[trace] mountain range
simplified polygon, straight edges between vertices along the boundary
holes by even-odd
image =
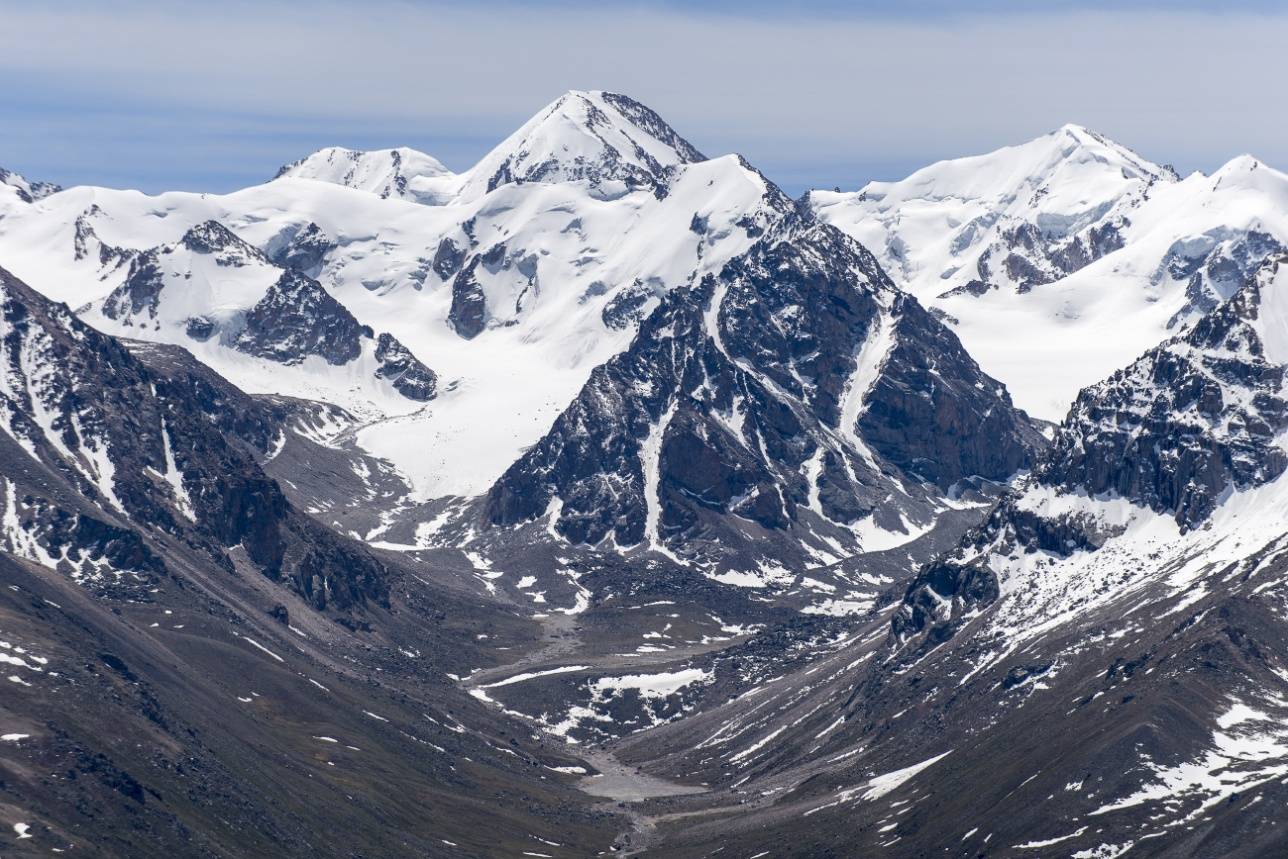
[[[738,154],[707,158],[649,108],[620,93],[572,91],[556,99],[462,174],[415,150],[320,150],[231,195],[59,187],[0,169],[0,477],[5,481],[0,640],[11,693],[0,704],[0,802],[6,856],[74,850],[94,855],[739,856],[1266,856],[1285,849],[1275,810],[1288,774],[1288,637],[1284,633],[1288,429],[1288,176],[1248,156],[1187,177],[1073,124],[1022,145],[928,166],[903,180],[790,197]]]

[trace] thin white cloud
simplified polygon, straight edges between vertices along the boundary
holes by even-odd
[[[959,154],[1023,140],[1070,120],[1097,128],[1155,158],[1211,166],[1241,151],[1288,156],[1288,123],[1273,105],[1287,69],[1281,45],[1288,43],[1288,16],[1250,13],[1206,14],[1162,11],[956,16],[947,22],[778,15],[767,19],[691,13],[668,6],[615,11],[588,6],[438,6],[393,1],[301,4],[269,0],[261,3],[178,4],[0,4],[10,37],[0,55],[0,73],[107,100],[281,116],[401,122],[446,134],[476,126],[513,127],[566,88],[608,88],[627,92],[656,108],[682,132],[713,153],[737,148],[779,165],[894,160],[909,153]]]

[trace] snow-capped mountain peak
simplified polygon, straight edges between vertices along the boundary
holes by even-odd
[[[1135,208],[1157,183],[1177,181],[1174,171],[1141,158],[1127,148],[1080,126],[1068,125],[1028,142],[982,155],[933,163],[898,182],[873,182],[854,193],[813,191],[808,199],[818,214],[871,247],[888,270],[926,301],[958,288],[978,295],[999,286],[1024,291],[1058,279],[1115,248],[1127,212]]]
[[[1170,169],[1145,160],[1127,148],[1080,125],[1066,124],[1057,130],[1020,145],[1004,147],[987,154],[936,162],[897,182],[871,182],[854,195],[873,212],[886,212],[913,200],[936,202],[954,200],[986,204],[993,215],[1023,215],[1029,210],[1052,215],[1072,216],[1091,211],[1122,194],[1125,185],[1177,178]],[[815,191],[811,196],[824,202],[835,195]]]
[[[1243,154],[1233,158],[1215,171],[1210,178],[1211,189],[1215,192],[1234,192],[1245,191],[1267,195],[1279,202],[1281,208],[1288,207],[1288,175],[1271,167],[1251,154]]]
[[[315,179],[427,205],[474,201],[507,184],[585,182],[594,196],[609,200],[638,189],[652,190],[658,197],[665,196],[668,180],[680,166],[707,159],[651,109],[625,95],[611,92],[572,90],[555,99],[464,173],[454,174],[430,155],[408,148],[360,151],[336,147],[325,148],[280,169],[275,178]]]
[[[33,202],[61,190],[59,186],[48,182],[32,181],[17,173],[0,168],[0,194],[11,194],[21,201],[27,203]]]
[[[442,183],[425,181],[451,179],[454,175],[437,160],[428,154],[406,147],[365,151],[329,146],[281,168],[275,178],[289,177],[324,181],[374,193],[383,198],[394,197],[420,202],[436,202],[435,188]]]
[[[605,91],[571,91],[557,98],[484,157],[471,171],[461,191],[464,197],[480,196],[508,183],[585,181],[603,197],[612,197],[640,187],[662,188],[670,172],[680,165],[705,160],[704,156],[647,107],[626,96]]]
[[[1059,419],[1078,389],[1097,381],[1232,292],[1255,264],[1278,245],[1274,171],[1238,159],[1222,170],[1223,178],[1194,175],[1181,180],[1172,168],[1147,161],[1128,148],[1082,126],[1069,124],[1031,141],[977,156],[935,163],[898,182],[872,183],[858,193],[810,192],[809,203],[818,215],[869,246],[896,282],[945,314],[981,364],[1010,387],[1020,405],[1044,418]]]

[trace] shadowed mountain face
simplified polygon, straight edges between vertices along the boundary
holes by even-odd
[[[844,534],[851,551],[861,550],[863,520],[906,534],[906,522],[932,522],[940,493],[970,476],[1002,481],[1029,465],[1044,442],[998,384],[981,372],[949,331],[890,283],[870,255],[834,229],[792,217],[723,269],[689,289],[672,292],[644,322],[630,348],[599,369],[546,437],[510,468],[488,495],[485,516],[499,526],[548,515],[553,532],[575,543],[651,547],[675,554],[716,558],[727,551],[722,567],[756,566],[756,550],[798,539],[826,551],[833,534]],[[808,563],[798,551],[774,560],[785,567]]]
[[[1288,307],[1280,216],[1288,179],[1250,158],[1186,179],[1078,126],[988,155],[933,165],[904,181],[792,200],[738,155],[706,158],[646,106],[618,93],[567,92],[460,175],[415,150],[323,150],[285,167],[273,181],[226,196],[60,189],[0,170],[0,682],[0,853],[124,856],[1077,856],[1263,856],[1284,853],[1280,801],[1288,765],[1288,647],[1285,642]],[[1060,424],[1034,422],[1022,407],[1041,388],[1059,398]]]

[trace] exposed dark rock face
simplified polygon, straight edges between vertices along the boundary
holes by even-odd
[[[0,269],[5,334],[0,351],[15,386],[4,396],[9,435],[27,451],[25,464],[10,470],[9,502],[20,525],[5,535],[10,551],[64,565],[72,577],[97,587],[135,586],[167,571],[153,540],[173,537],[227,569],[234,568],[228,547],[238,547],[264,575],[287,581],[316,607],[351,608],[372,599],[384,600],[387,590],[380,564],[363,551],[295,511],[254,459],[287,430],[272,409],[245,402],[248,398],[208,371],[185,364],[173,377],[163,373],[168,346],[144,350],[159,357],[154,370],[115,340],[78,322],[63,305],[55,305]]]
[[[1113,532],[1104,530],[1097,522],[1080,516],[1046,517],[1024,507],[1015,496],[1007,496],[996,505],[984,522],[965,536],[960,546],[921,568],[906,588],[901,609],[891,619],[892,636],[900,640],[925,633],[928,647],[951,638],[970,611],[992,604],[1000,595],[1000,582],[988,563],[989,555],[1007,556],[1019,552],[1028,553],[1040,551],[1064,558],[1073,552],[1098,549]]]
[[[629,97],[618,93],[604,92],[601,97],[635,125],[654,138],[665,144],[677,152],[686,163],[705,161],[706,157],[673,129],[653,110]]]
[[[504,525],[551,514],[554,530],[571,541],[594,544],[611,537],[617,546],[691,544],[750,522],[767,533],[803,529],[802,511],[841,523],[896,510],[898,503],[878,509],[896,481],[952,483],[969,474],[1000,480],[1028,464],[1043,442],[997,383],[982,374],[950,332],[892,286],[869,253],[837,231],[793,216],[718,274],[691,288],[671,291],[644,321],[630,349],[596,370],[576,401],[559,417],[550,433],[510,468],[487,495],[486,517]],[[861,420],[847,428],[843,401],[860,362],[859,345],[880,340],[886,327],[893,330],[889,351],[869,357],[873,382]],[[909,430],[905,422],[923,419],[926,410],[944,437]],[[930,367],[938,367],[935,385],[929,384]],[[880,459],[869,460],[868,444]]]
[[[437,392],[437,377],[435,373],[415,358],[413,354],[395,338],[387,333],[381,333],[377,340],[375,356],[379,366],[376,372],[377,377],[388,380],[401,393],[409,399],[425,402],[434,398]]]
[[[98,259],[100,266],[106,267],[110,265],[117,267],[135,258],[140,252],[136,249],[113,246],[101,241],[92,223],[94,217],[101,214],[101,210],[97,204],[93,204],[78,216],[74,222],[73,245],[73,256],[75,260],[80,261],[92,256]]]
[[[287,270],[246,315],[244,330],[236,337],[236,347],[246,353],[287,364],[296,364],[313,355],[320,356],[333,365],[346,364],[361,355],[361,338],[371,336],[371,331],[361,324],[315,280],[297,272]]]
[[[202,342],[208,340],[214,333],[217,327],[215,322],[208,317],[204,316],[198,316],[187,319],[185,326],[185,333],[193,339]]]
[[[994,284],[977,279],[972,279],[966,283],[953,289],[947,291],[939,296],[945,298],[960,295],[971,295],[977,297],[981,296],[998,287]],[[932,311],[938,308],[932,308]]]
[[[1195,237],[1176,242],[1169,249],[1152,279],[1156,283],[1168,279],[1186,282],[1186,304],[1169,322],[1169,327],[1181,326],[1212,310],[1220,303],[1232,297],[1266,260],[1283,254],[1286,248],[1270,234],[1258,230],[1244,231],[1220,228]]]
[[[984,381],[992,389],[981,392],[977,386],[987,378],[950,330],[909,296],[901,295],[894,301],[895,343],[884,373],[869,394],[868,407],[859,423],[861,435],[883,456],[911,476],[946,489],[962,479],[977,475],[1000,481],[1033,463],[1033,453],[1045,446],[1039,434],[1027,420],[1018,419],[1008,393],[999,381]]]
[[[1114,493],[1161,512],[1172,513],[1185,527],[1193,527],[1209,516],[1226,487],[1247,488],[1273,480],[1288,467],[1288,457],[1272,441],[1288,424],[1288,404],[1283,395],[1284,366],[1268,362],[1253,323],[1260,299],[1260,285],[1254,280],[1233,298],[1197,322],[1189,332],[1152,350],[1134,364],[1080,394],[1038,473],[1044,482],[1067,489],[1083,489],[1091,494]],[[1269,276],[1280,263],[1272,261],[1264,272]]]
[[[165,276],[159,264],[158,249],[151,249],[140,254],[132,260],[125,281],[106,298],[103,305],[103,314],[112,319],[130,318],[146,313],[150,316],[155,316],[159,304],[161,292],[165,285]]]
[[[618,291],[605,305],[601,313],[601,319],[608,328],[620,330],[639,324],[646,315],[648,303],[657,297],[656,291],[637,281]]]
[[[335,243],[315,222],[309,222],[297,231],[291,239],[275,251],[270,257],[271,261],[280,267],[297,271],[311,278],[317,278],[325,263],[326,256],[337,247]]]
[[[180,241],[181,245],[194,253],[215,255],[217,264],[223,266],[240,267],[252,260],[261,261],[265,258],[258,250],[241,239],[226,227],[217,221],[209,220],[193,227],[187,231]]]
[[[503,160],[487,182],[488,192],[512,183],[554,181],[584,181],[594,188],[599,188],[609,182],[619,182],[630,189],[648,189],[661,198],[666,195],[670,171],[633,138],[630,144],[631,152],[625,153],[603,136],[616,121],[591,100],[579,93],[569,93],[551,107],[551,112],[568,109],[583,115],[582,130],[598,138],[603,145],[596,156],[589,158],[579,155],[571,159],[552,152],[538,161],[525,146]],[[703,155],[674,131],[653,111],[626,96],[604,92],[603,99],[629,124],[616,123],[626,136],[650,137],[672,149],[682,164],[705,160]],[[580,103],[569,107],[569,99]]]
[[[1125,218],[1100,222],[1071,235],[1056,231],[1047,231],[1032,223],[1020,223],[1001,232],[996,242],[984,251],[977,264],[978,278],[957,289],[978,295],[983,291],[970,285],[977,282],[989,283],[1002,273],[1022,293],[1058,280],[1123,247],[1122,230],[1129,224]]]
[[[476,270],[480,262],[480,257],[476,256],[470,259],[469,264],[456,275],[452,285],[452,303],[449,313],[448,320],[457,334],[466,339],[473,339],[485,329],[487,320],[487,310],[486,297],[476,277]]]
[[[1184,531],[1202,526],[1228,491],[1249,489],[1277,479],[1288,467],[1288,457],[1275,441],[1288,427],[1288,400],[1284,391],[1285,366],[1268,360],[1257,326],[1263,290],[1286,261],[1282,257],[1265,263],[1235,296],[1199,320],[1189,331],[1165,342],[1107,380],[1082,391],[1033,474],[1034,488],[1082,496],[1120,498],[1174,518]],[[922,569],[908,587],[902,611],[894,618],[894,633],[902,638],[932,629],[931,638],[949,637],[963,615],[998,598],[998,582],[989,565],[990,558],[1040,551],[1059,556],[1099,548],[1111,534],[1097,518],[1077,513],[1046,515],[1035,512],[1017,496],[1004,500],[958,549]]]
[[[447,281],[455,275],[460,269],[466,254],[465,250],[461,249],[450,237],[445,237],[440,242],[435,252],[432,262],[432,269],[443,281]]]

